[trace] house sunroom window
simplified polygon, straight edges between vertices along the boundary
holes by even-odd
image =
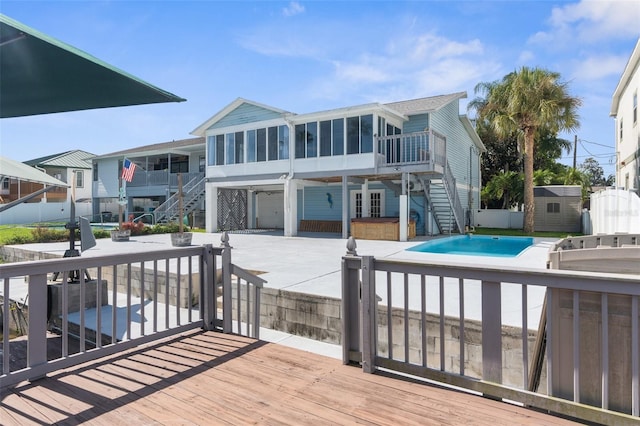
[[[347,118],[347,154],[368,153],[373,152],[373,116],[372,114]]]

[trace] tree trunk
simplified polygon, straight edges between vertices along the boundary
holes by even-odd
[[[524,162],[524,216],[523,231],[528,234],[532,234],[534,231],[534,193],[533,188],[534,184],[533,177],[534,147],[534,141],[535,129],[531,128],[526,128],[524,134],[525,143]]]

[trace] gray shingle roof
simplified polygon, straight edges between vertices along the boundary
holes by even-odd
[[[404,115],[412,115],[436,111],[453,101],[462,98],[466,98],[466,92],[456,92],[458,93],[421,98],[384,104],[388,107]]]
[[[138,147],[97,156],[96,159],[124,156],[125,155],[134,155],[143,154],[149,152],[164,151],[168,152],[172,149],[202,145],[204,149],[205,137],[198,137],[196,138],[191,138],[153,144]]]

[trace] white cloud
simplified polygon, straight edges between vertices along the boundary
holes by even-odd
[[[340,80],[362,83],[383,83],[389,80],[389,77],[378,65],[370,63],[348,63],[334,62],[335,72],[336,77]]]
[[[611,76],[615,77],[619,77],[624,69],[629,58],[625,55],[616,56],[612,55],[604,55],[602,56],[592,56],[578,62],[574,68],[574,78],[582,80],[597,80]]]
[[[353,59],[348,57],[333,61],[334,74],[316,83],[315,97],[329,99],[347,98],[354,95],[361,95],[360,102],[384,102],[462,91],[471,91],[478,81],[495,79],[501,68],[500,64],[486,55],[484,45],[477,39],[466,41],[453,40],[433,33],[424,33],[416,35],[407,35],[389,40],[386,48],[375,55],[361,55]],[[472,98],[474,93],[467,93]]]
[[[640,32],[640,3],[636,0],[584,0],[560,7],[554,7],[548,22],[551,28],[546,32],[537,32],[529,41],[536,43],[543,43],[570,44],[575,40],[593,42],[611,38],[617,39],[637,36]]]
[[[518,58],[518,64],[525,65],[530,63],[535,59],[535,55],[532,51],[528,50],[526,50],[521,52]]]
[[[287,7],[283,8],[283,15],[288,17],[304,13],[305,9],[303,5],[302,6],[299,2],[293,1],[292,0]]]

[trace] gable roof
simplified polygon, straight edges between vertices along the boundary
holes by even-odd
[[[194,148],[202,147],[204,150],[205,142],[205,137],[198,137],[196,138],[191,138],[153,144],[138,147],[114,152],[94,157],[94,159],[103,159],[117,157],[123,157],[127,155],[148,155],[175,152],[185,148]]]
[[[64,152],[34,159],[23,162],[29,166],[50,167],[56,167],[80,169],[91,169],[92,165],[91,161],[95,154],[80,150],[73,150]]]
[[[416,99],[390,103],[384,104],[388,107],[406,116],[432,112],[436,111],[456,100],[462,99],[467,97],[466,92],[459,92],[451,94],[420,98]]]
[[[69,185],[35,168],[20,162],[4,157],[0,156],[0,178],[5,178],[5,177],[55,186],[62,187],[69,187]]]
[[[640,66],[640,38],[639,38],[631,55],[627,63],[612,97],[612,102],[610,116],[616,117],[618,113],[618,109],[621,97],[623,92],[627,87],[635,72],[639,72],[638,69]]]
[[[272,111],[278,114],[287,115],[293,114],[290,112],[253,101],[252,101],[239,97],[217,113],[211,117],[191,132],[192,135],[203,136],[205,131],[234,110],[244,104],[248,104],[264,109]]]

